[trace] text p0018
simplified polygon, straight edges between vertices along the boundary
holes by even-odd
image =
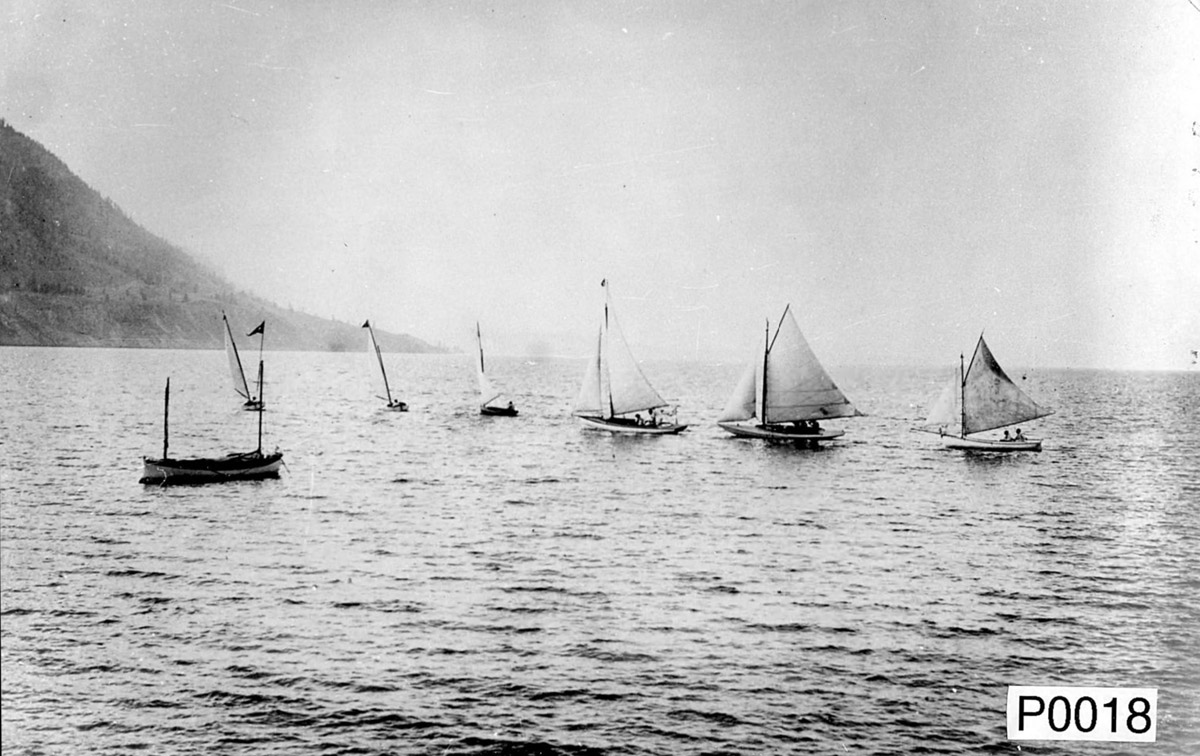
[[[1078,740],[1140,742],[1154,742],[1156,738],[1157,716],[1157,688],[1117,688],[1050,686],[1009,686],[1007,701],[1007,735],[1010,740]]]

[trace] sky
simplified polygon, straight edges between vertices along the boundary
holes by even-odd
[[[828,365],[954,365],[983,332],[1003,366],[1190,370],[1200,333],[1200,1],[1089,2],[509,2],[9,1],[0,21],[0,117],[43,145],[139,223],[210,264],[239,287],[284,306],[416,336],[452,348],[471,349],[477,320],[496,353],[581,356],[590,349],[601,319],[606,278],[625,334],[638,358],[747,360],[789,303],[816,354]]]

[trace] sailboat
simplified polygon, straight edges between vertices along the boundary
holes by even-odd
[[[673,412],[657,412],[668,405],[648,381],[632,354],[619,328],[611,302],[610,288],[605,280],[600,284],[605,290],[604,318],[598,337],[595,351],[587,365],[573,412],[585,427],[630,434],[666,435],[679,433],[688,427],[674,422]]]
[[[392,397],[380,349],[373,332],[373,328],[367,320],[361,327],[368,329],[368,344],[367,348],[369,359],[378,365],[378,376],[384,393],[379,397],[387,402],[386,409],[392,411],[408,411],[408,404]],[[374,366],[371,370],[374,374]]]
[[[480,414],[491,416],[506,416],[513,417],[518,415],[518,411],[510,400],[506,405],[492,405],[503,393],[495,387],[486,375],[483,349],[480,328],[477,321],[477,336],[478,358],[476,362],[476,372],[480,396]]]
[[[1011,381],[995,359],[981,334],[969,366],[964,366],[964,358],[960,354],[960,366],[937,398],[921,430],[939,433],[945,448],[975,451],[1009,452],[1018,451],[1041,451],[1042,439],[1025,439],[1018,428],[1016,438],[1001,439],[972,437],[972,434],[1003,428],[1049,415],[1054,412],[1039,405]],[[957,430],[957,436],[946,431]]]
[[[261,400],[253,395],[248,384],[239,355],[226,314],[222,310],[222,316],[225,327],[225,348],[235,391],[244,401],[242,406],[244,410],[258,410],[263,408]],[[252,336],[256,331],[260,336],[260,362],[264,330],[261,326],[250,334]]]
[[[796,443],[812,446],[844,435],[844,431],[823,429],[819,424],[821,420],[862,415],[836,385],[815,357],[787,305],[772,339],[768,320],[761,354],[756,354],[744,372],[718,422],[719,426],[735,436]]]
[[[168,377],[164,397],[164,432],[162,457],[158,459],[143,458],[143,474],[138,483],[163,485],[178,484],[200,484],[271,478],[278,478],[283,455],[278,449],[269,455],[262,452],[262,436],[263,408],[258,407],[258,446],[254,451],[230,454],[223,457],[174,459],[169,456],[169,413],[170,381]],[[260,388],[263,384],[263,364],[260,360],[258,377]]]

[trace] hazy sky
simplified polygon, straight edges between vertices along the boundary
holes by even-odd
[[[624,329],[638,355],[744,359],[789,302],[814,349],[826,364],[953,364],[984,330],[999,361],[1010,366],[1185,368],[1200,345],[1200,2],[697,2],[165,2],[9,0],[0,29],[0,116],[41,143],[144,226],[209,262],[238,285],[280,304],[468,348],[476,319],[502,351],[583,354],[594,340],[607,276]]]

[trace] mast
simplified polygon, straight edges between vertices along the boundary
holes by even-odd
[[[965,389],[965,356],[960,352],[960,437],[965,439],[966,435]]]
[[[368,320],[363,323],[362,328],[368,329],[369,339],[369,354],[373,351],[376,357],[379,367],[385,391],[388,406],[392,406],[392,399],[380,348],[374,335],[373,328]]]
[[[384,364],[379,346],[373,332],[373,328],[367,320],[364,325],[368,328],[372,345],[374,349],[380,369],[383,382],[385,388],[386,398],[389,406],[392,406],[392,398]]]
[[[260,358],[258,375],[259,385],[258,429],[258,441],[257,452],[261,457],[262,449],[262,433],[263,415],[265,407],[263,400],[263,363]]]
[[[169,398],[169,393],[170,379],[168,376],[164,397],[164,428],[163,449],[162,460],[168,459],[168,438]]]
[[[612,376],[608,372],[608,358],[610,330],[609,323],[609,308],[610,292],[606,278],[601,280],[601,285],[605,292],[604,317],[601,332],[598,366],[599,370],[599,381],[602,395],[601,400],[602,404],[607,397],[607,413],[602,405],[600,409],[602,416],[608,419],[616,416],[612,393]]]
[[[477,343],[479,355],[479,367],[480,373],[485,373],[485,368],[480,328],[478,321],[477,322]]]
[[[612,384],[611,375],[608,376],[609,380],[603,381],[603,373],[608,367],[607,353],[609,340],[609,312],[608,291],[605,279],[601,285],[605,287],[606,295],[604,314],[604,320],[601,343],[601,386],[607,384],[608,418],[613,418],[616,414],[612,394]]]
[[[770,346],[769,319],[765,319],[764,348],[763,358],[761,400],[760,407],[760,423],[765,426],[767,423],[767,376],[768,358]]]
[[[262,373],[263,353],[265,338],[265,321],[264,321],[259,332],[260,338],[260,368],[259,375],[258,398],[261,405],[263,398],[263,390],[264,388],[262,382],[263,377]]]

